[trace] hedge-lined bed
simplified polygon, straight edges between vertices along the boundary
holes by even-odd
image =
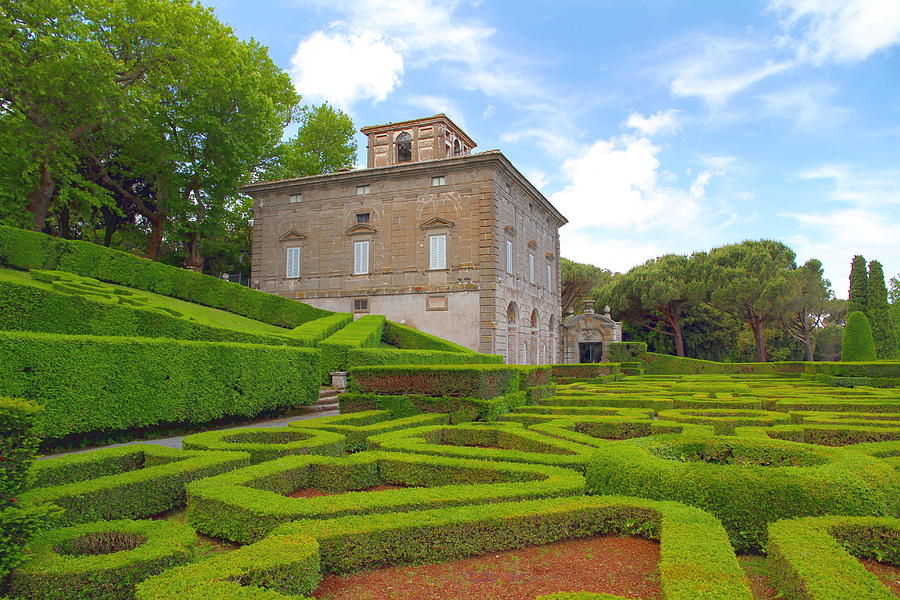
[[[527,426],[562,418],[570,418],[577,413],[566,412],[565,407],[536,407],[527,406],[518,408],[513,412],[502,415],[498,420],[505,422],[516,422]],[[653,409],[615,408],[597,408],[595,412],[590,414],[590,418],[599,417],[603,418],[612,417],[617,419],[628,418],[634,420],[650,420],[654,415]],[[535,408],[553,408],[559,410],[553,411],[543,411],[531,410]]]
[[[348,313],[336,313],[310,321],[296,327],[290,331],[290,337],[298,343],[308,347],[317,346],[319,342],[329,337],[349,324],[353,321],[353,315]]]
[[[145,518],[179,506],[183,502],[185,486],[191,481],[218,474],[250,464],[249,455],[244,452],[211,452],[179,450],[150,444],[137,444],[66,455],[36,462],[31,469],[35,486],[19,498],[26,506],[50,502],[65,509],[60,520],[62,524],[78,524],[102,519]]]
[[[642,418],[608,416],[570,416],[532,424],[528,429],[588,446],[602,446],[614,440],[622,440],[654,435],[679,434],[685,430],[685,425],[675,422]]]
[[[594,448],[527,430],[515,423],[489,425],[470,424],[451,426],[436,426],[413,428],[369,437],[369,449],[464,458],[517,462],[567,467],[584,472]]]
[[[275,459],[286,455],[299,454],[313,454],[327,456],[341,456],[344,449],[344,435],[327,431],[302,430],[295,427],[251,427],[203,432],[187,436],[183,439],[182,448],[188,450],[240,451],[248,453],[252,462],[256,463]]]
[[[61,438],[67,435],[156,425],[160,423],[205,423],[227,416],[253,417],[264,411],[283,410],[294,406],[313,404],[318,398],[319,357],[315,350],[297,347],[187,341],[158,338],[141,338],[78,336],[23,332],[0,332],[0,394],[39,400],[44,407],[38,418],[38,431],[44,438]]]
[[[584,477],[571,470],[554,467],[395,453],[363,452],[343,459],[314,456],[289,456],[192,483],[187,490],[189,523],[205,534],[242,543],[257,541],[267,535],[278,525],[301,519],[330,519],[346,515],[418,510],[441,507],[577,495],[584,493]],[[339,495],[304,498],[287,497],[292,491],[311,488]],[[376,486],[403,486],[409,488],[369,492],[364,490]]]
[[[431,365],[454,364],[500,364],[504,362],[501,355],[441,351],[420,349],[354,348],[347,353],[347,367],[390,365]]]
[[[769,573],[780,594],[785,600],[832,600],[839,599],[868,600],[891,600],[897,597],[859,562],[857,558],[873,559],[900,567],[900,519],[888,518],[828,516],[778,521],[769,526]]]
[[[854,444],[900,440],[900,426],[886,427],[882,423],[861,425],[847,424],[824,424],[802,423],[794,425],[783,425],[771,428],[765,432],[770,438],[830,446],[845,446]]]
[[[351,412],[334,416],[294,422],[288,425],[292,428],[315,431],[322,430],[336,433],[344,436],[344,451],[350,453],[366,450],[368,437],[392,431],[421,426],[447,424],[450,419],[449,415],[443,413],[421,414],[397,418],[395,413],[389,410],[366,410],[358,412]]]
[[[790,416],[784,413],[770,411],[756,410],[708,409],[673,409],[660,411],[657,416],[661,419],[678,422],[712,426],[714,431],[718,435],[734,435],[736,427],[744,427],[748,426],[765,427],[781,424],[786,424],[790,422]]]
[[[197,536],[191,527],[177,522],[155,520],[149,521],[115,520],[83,524],[54,530],[40,534],[29,544],[25,564],[13,572],[9,582],[9,592],[13,597],[40,600],[122,600],[134,598],[134,588],[136,584],[167,569],[185,564],[192,559]]]
[[[385,318],[379,315],[366,315],[354,321],[318,343],[318,347],[321,353],[321,379],[323,383],[330,384],[331,380],[330,373],[347,370],[349,366],[349,351],[355,348],[370,347],[376,347],[380,344]]]
[[[595,453],[587,473],[587,493],[635,495],[657,499],[677,500],[708,510],[722,521],[737,550],[758,550],[765,547],[767,525],[779,519],[822,514],[865,515],[883,516],[895,514],[900,506],[900,484],[892,467],[880,459],[840,449],[753,438],[728,438],[685,435],[639,438],[602,446]]]
[[[376,366],[356,367],[350,370],[350,392],[396,395],[414,394],[432,396],[445,396],[479,398],[487,400],[520,389],[520,368],[510,365],[442,365],[438,366],[418,365],[402,366],[392,365],[388,366]]]
[[[31,231],[4,226],[0,226],[0,264],[24,270],[39,269],[59,270],[148,291],[228,311],[280,327],[294,327],[332,313],[290,299],[256,290],[196,272],[167,265],[130,254],[83,241],[66,240]]]
[[[443,413],[448,415],[449,422],[454,424],[472,421],[494,421],[501,415],[527,403],[527,393],[522,391],[509,393],[489,399],[447,396],[437,397],[413,394],[402,395],[359,393],[346,393],[339,396],[339,405],[342,413],[351,413],[359,411],[385,410],[395,417],[411,416],[422,413]]]

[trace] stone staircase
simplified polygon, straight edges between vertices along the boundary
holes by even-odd
[[[339,392],[329,388],[321,388],[319,394],[319,400],[305,409],[309,412],[322,412],[335,411],[339,410],[338,397]]]

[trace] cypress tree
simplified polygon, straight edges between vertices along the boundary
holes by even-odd
[[[890,359],[895,356],[897,348],[897,341],[893,321],[891,317],[886,284],[881,263],[875,259],[868,263],[867,299],[866,314],[869,319],[874,339],[877,356],[882,359]]]
[[[841,361],[871,361],[876,359],[876,354],[874,342],[869,322],[864,313],[860,311],[855,311],[848,314],[842,342]]]
[[[868,281],[865,258],[861,255],[854,255],[851,266],[848,311],[848,314],[852,312],[859,311],[866,312],[868,306],[867,295]]]

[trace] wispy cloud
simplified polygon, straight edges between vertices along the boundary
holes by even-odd
[[[673,109],[660,111],[647,117],[637,112],[631,112],[625,125],[630,128],[634,129],[639,133],[648,136],[652,136],[656,134],[674,132],[680,129],[681,125],[678,119],[678,111]]]

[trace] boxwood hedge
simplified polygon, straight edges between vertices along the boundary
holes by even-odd
[[[500,364],[504,362],[501,355],[441,351],[431,350],[412,350],[381,348],[352,348],[347,355],[347,367],[383,365],[429,365],[452,364]]]
[[[448,415],[451,424],[472,421],[495,421],[500,415],[527,403],[527,392],[509,392],[503,395],[488,399],[445,396],[437,397],[414,394],[396,395],[389,394],[351,393],[342,394],[339,399],[341,413],[350,413],[358,411],[387,410],[395,417],[411,416],[422,413],[443,413]]]
[[[355,367],[350,371],[350,388],[352,392],[402,395],[413,394],[432,396],[447,396],[489,399],[520,389],[520,375],[523,371],[513,365],[446,365],[434,366],[422,365],[400,366],[377,366]]]
[[[445,339],[434,336],[411,327],[390,321],[386,321],[384,328],[382,340],[389,345],[402,349],[426,350],[450,352],[468,354],[474,351]]]
[[[770,438],[830,446],[845,446],[854,444],[900,440],[900,426],[886,427],[882,423],[872,424],[826,424],[803,423],[792,425],[783,425],[771,428],[765,432]]]
[[[304,430],[294,427],[248,427],[204,432],[186,436],[181,443],[184,450],[229,450],[247,452],[250,456],[251,462],[257,463],[292,454],[313,454],[327,456],[342,456],[345,438],[342,434],[326,431]]]
[[[349,351],[354,348],[369,347],[376,347],[380,344],[385,318],[379,315],[366,315],[354,321],[318,343],[318,347],[321,353],[321,379],[326,384],[330,384],[331,380],[330,373],[338,371],[346,371],[349,367]]]
[[[359,412],[352,412],[335,416],[292,422],[289,427],[315,431],[322,430],[345,436],[344,451],[350,453],[366,450],[368,437],[379,434],[408,428],[429,425],[447,424],[449,420],[448,415],[442,413],[426,414],[418,414],[406,417],[394,418],[395,414],[388,410],[368,410]]]
[[[772,411],[729,409],[671,409],[658,412],[659,418],[678,422],[712,426],[715,433],[719,435],[734,435],[736,427],[756,426],[761,427],[768,427],[778,424],[785,424],[791,422],[788,414]]]

